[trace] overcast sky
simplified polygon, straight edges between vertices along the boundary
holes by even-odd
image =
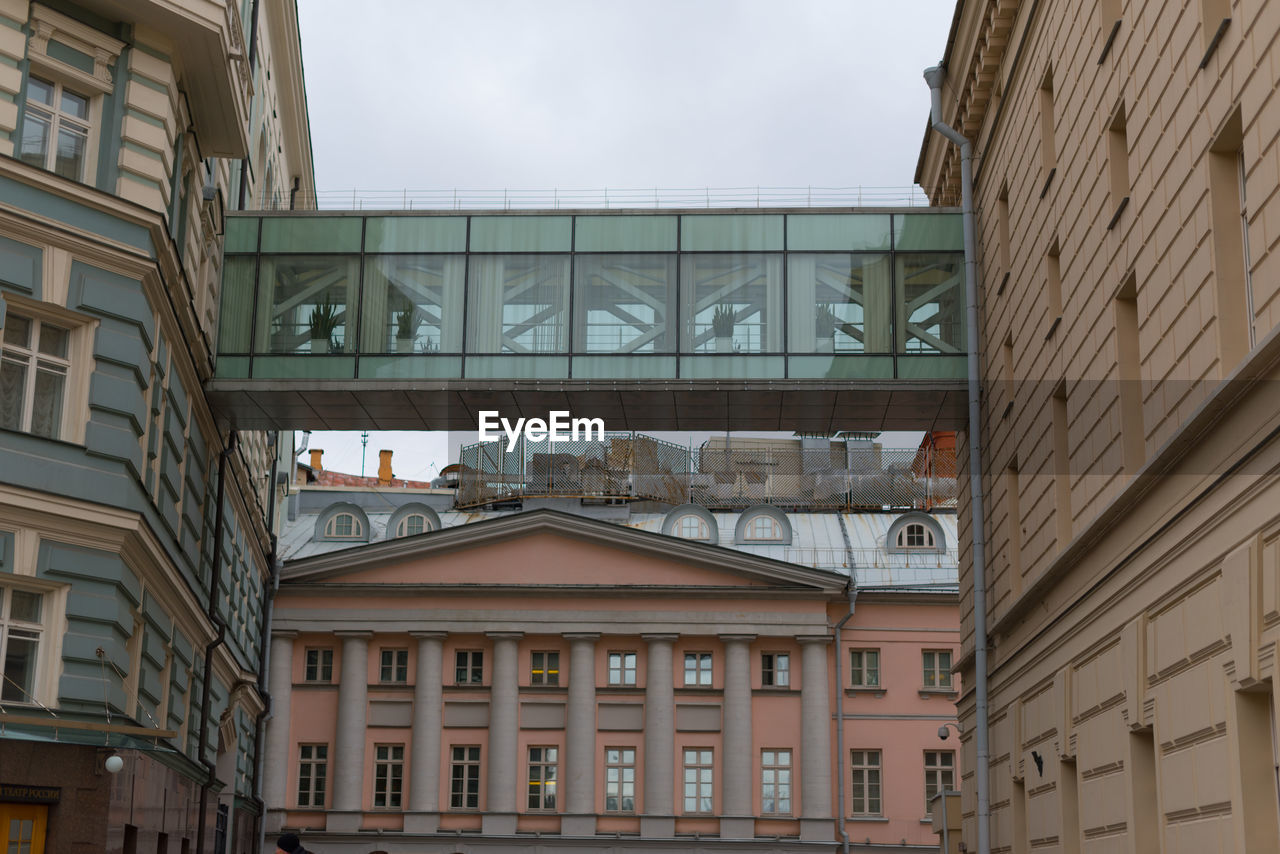
[[[629,1],[363,0],[354,14],[351,0],[298,0],[317,187],[322,193],[360,191],[737,187],[910,187],[926,127],[930,99],[920,72],[941,59],[955,0],[911,0],[893,5],[857,0],[633,0]],[[444,463],[443,441],[418,434],[382,433],[370,438],[368,473],[376,471],[377,448],[395,449],[398,477],[428,478]],[[310,445],[326,449],[326,468],[360,472],[359,434],[316,433]]]

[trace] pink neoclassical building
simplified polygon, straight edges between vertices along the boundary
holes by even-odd
[[[958,642],[953,515],[784,512],[765,506],[724,514],[688,504],[659,512],[530,510],[456,513],[438,490],[306,487],[293,500],[281,548],[290,555],[275,602],[271,648],[266,800],[269,827],[299,830],[308,846],[329,854],[384,852],[579,851],[838,851],[846,833],[850,851],[938,849],[926,801],[959,785],[954,728],[941,740],[938,729],[954,720],[958,684],[951,672]]]

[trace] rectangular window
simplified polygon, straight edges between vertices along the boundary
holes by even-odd
[[[926,650],[922,652],[923,672],[923,683],[925,688],[951,688],[952,684],[951,671],[951,652],[944,650]]]
[[[308,648],[305,652],[304,682],[332,682],[333,650],[328,648]]]
[[[1108,129],[1108,152],[1111,198],[1113,214],[1112,226],[1118,218],[1122,206],[1128,202],[1130,185],[1129,162],[1125,106],[1122,102],[1113,118]]]
[[[1209,58],[1216,47],[1231,20],[1231,0],[1201,0],[1202,34],[1202,39],[1205,55],[1200,64],[1201,69],[1206,66]]]
[[[850,660],[851,686],[856,687],[880,687],[880,676],[879,649],[852,649],[850,653]]]
[[[408,669],[408,649],[382,649],[380,655],[380,681],[384,683],[407,683]]]
[[[55,439],[61,437],[65,394],[70,366],[69,351],[70,333],[68,329],[10,311],[3,326],[3,342],[0,346],[0,427]]]
[[[851,755],[852,784],[851,789],[852,800],[851,814],[857,816],[877,816],[881,814],[881,754],[879,750],[852,750]]]
[[[1121,24],[1121,0],[1100,0],[1098,7],[1099,24],[1101,36],[1104,41],[1099,55],[1098,64],[1102,63],[1112,47]]]
[[[451,774],[450,805],[452,809],[463,810],[479,809],[480,775],[480,746],[453,746],[451,753]]]
[[[1046,187],[1052,172],[1056,167],[1056,150],[1054,120],[1054,95],[1052,71],[1048,70],[1043,78],[1039,92],[1040,109],[1041,151],[1042,167],[1045,174]]]
[[[1045,272],[1048,318],[1051,325],[1046,336],[1052,336],[1061,320],[1063,312],[1062,293],[1060,267],[1060,251],[1057,239],[1055,238],[1045,258]]]
[[[457,650],[455,657],[455,683],[459,685],[472,684],[481,685],[483,681],[483,650]]]
[[[950,751],[925,751],[925,814],[929,813],[933,798],[945,791],[954,790],[954,753]]]
[[[90,130],[90,98],[63,87],[61,83],[46,81],[32,75],[28,77],[22,136],[19,151],[19,159],[38,168],[48,170],[75,181],[83,180]]]
[[[531,670],[531,685],[559,686],[559,651],[534,651],[532,655]]]
[[[712,686],[712,655],[708,653],[684,653],[684,685],[708,687]]]
[[[1120,411],[1120,437],[1123,448],[1123,465],[1126,475],[1135,474],[1145,461],[1145,431],[1143,423],[1143,394],[1141,382],[1141,357],[1138,313],[1136,299],[1136,277],[1131,275],[1114,300],[1114,315]]]
[[[1012,332],[1007,335],[1002,347],[1002,365],[1004,377],[1003,383],[1005,395],[1005,402],[1001,418],[1007,417],[1013,409],[1015,398],[1016,389],[1014,377],[1014,344]]]
[[[324,808],[327,771],[327,744],[302,744],[300,748],[300,759],[297,802],[300,807]]]
[[[1208,155],[1211,226],[1219,359],[1219,376],[1225,378],[1239,365],[1254,344],[1255,328],[1247,232],[1248,212],[1246,207],[1241,113],[1238,109],[1226,123]]]
[[[528,783],[527,808],[531,811],[554,811],[556,808],[558,748],[553,746],[531,746],[528,750]]]
[[[1001,185],[1001,189],[997,201],[997,228],[1000,247],[999,251],[1000,265],[1006,276],[1011,270],[1010,225],[1009,197],[1007,183]],[[1003,289],[1003,282],[999,288]]]
[[[617,651],[608,653],[608,684],[615,686],[633,686],[637,684],[637,654],[632,651]]]
[[[1019,595],[1022,588],[1021,557],[1021,535],[1020,482],[1016,459],[1006,469],[1005,475],[1006,495],[1006,513],[1008,561],[1011,587],[1013,595]]]
[[[713,772],[713,751],[708,748],[688,748],[683,751],[684,761],[684,774],[683,801],[685,813],[714,813]]]
[[[43,632],[44,595],[36,592],[0,586],[0,661],[4,664],[1,672],[0,701],[25,704],[36,702],[39,647]]]
[[[762,685],[768,687],[789,687],[790,680],[789,653],[763,653],[761,669],[762,675]]]
[[[605,812],[635,812],[635,773],[636,751],[631,747],[607,747],[605,751],[606,755],[605,776]]]
[[[1072,529],[1070,455],[1068,424],[1069,419],[1065,381],[1059,384],[1052,397],[1053,453],[1055,496],[1055,515],[1058,549],[1062,550],[1071,539]]]
[[[791,750],[787,749],[781,750],[767,749],[762,751],[761,770],[762,789],[761,798],[761,810],[763,814],[777,814],[786,815],[791,813],[791,785],[792,765]]]
[[[397,809],[401,807],[404,745],[375,745],[374,808]]]

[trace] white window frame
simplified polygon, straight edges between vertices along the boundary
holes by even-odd
[[[61,176],[69,180],[93,184],[93,163],[90,159],[90,150],[94,135],[95,96],[81,91],[76,87],[64,84],[54,75],[47,76],[34,72],[28,74],[24,88],[23,135],[27,130],[27,123],[38,117],[49,127],[45,150],[41,154],[41,162],[28,164],[49,172],[56,172],[59,137],[62,131],[70,131],[83,138],[80,168],[78,174]],[[61,108],[63,92],[85,100],[85,114],[83,118],[64,112]],[[50,105],[34,99],[29,94],[33,79],[52,88]],[[16,156],[26,162],[27,153],[23,151],[23,140],[21,136],[16,142]]]
[[[331,515],[326,521],[324,531],[324,538],[335,540],[362,540],[364,536],[364,527],[363,520],[355,513],[348,511],[340,511]],[[345,517],[351,520],[350,533],[339,533],[338,528],[338,520]]]
[[[922,674],[923,686],[925,690],[938,690],[949,691],[953,689],[953,681],[951,671],[953,657],[951,650],[937,649],[924,649],[922,653]],[[945,655],[945,664],[942,662]]]
[[[880,650],[876,648],[853,648],[849,649],[850,657],[850,681],[851,687],[858,688],[881,688]],[[860,663],[855,664],[855,656],[861,656]],[[874,682],[867,678],[874,673]]]
[[[924,756],[925,788],[925,815],[929,813],[932,798],[945,791],[953,791],[955,786],[955,751],[947,750],[925,751]],[[949,757],[950,765],[943,762],[943,757]]]
[[[705,541],[710,539],[710,528],[705,519],[694,513],[688,513],[680,516],[673,522],[671,530],[676,537],[697,541]],[[689,522],[693,522],[693,528],[696,533],[692,533],[686,530]]]
[[[920,522],[910,522],[897,531],[897,547],[907,551],[925,551],[937,549],[934,533],[928,526]],[[912,534],[917,532],[922,533],[921,542],[911,543]]]
[[[304,649],[303,666],[303,681],[307,683],[314,683],[325,684],[332,683],[333,663],[333,649],[329,647],[308,647]],[[315,677],[313,679],[309,674],[310,666],[309,658],[312,652],[316,653]],[[324,672],[327,667],[328,677],[324,677]],[[326,652],[328,660],[325,662]]]
[[[96,320],[51,303],[39,302],[15,294],[3,293],[0,298],[5,304],[3,323],[7,324],[13,316],[21,316],[40,324],[47,323],[68,330],[67,367],[61,421],[56,439],[83,446],[89,417],[88,397],[90,380],[94,363],[92,352],[93,336],[98,324]],[[29,423],[29,408],[24,400],[24,423]],[[10,349],[3,343],[3,330],[0,326],[0,350]],[[34,386],[29,382],[28,396],[34,394]],[[46,294],[52,298],[59,295]]]
[[[529,745],[527,753],[527,766],[526,807],[527,812],[554,813],[558,809],[558,770],[559,748],[555,745]],[[540,751],[536,759],[534,751]]]
[[[476,649],[457,649],[455,653],[455,685],[484,685],[484,651]],[[459,669],[465,669],[467,677],[464,681],[457,678]],[[471,679],[472,674],[477,668],[480,673],[480,680]],[[465,664],[460,663],[465,660]]]
[[[608,686],[635,687],[638,683],[638,653],[633,650],[612,650],[607,653],[608,673]]]
[[[766,513],[760,513],[748,519],[744,534],[744,540],[750,542],[777,542],[783,539],[782,527],[777,519]]]
[[[531,654],[530,685],[535,686],[556,686],[560,685],[559,650],[533,650]]]
[[[606,746],[604,750],[605,765],[604,786],[604,812],[610,814],[633,814],[637,812],[636,767],[637,749],[633,746]],[[614,800],[616,805],[612,810],[609,806],[610,799]],[[616,760],[611,759],[611,754],[617,754]],[[629,798],[630,808],[624,805]],[[616,775],[611,775],[610,771],[616,771]]]
[[[684,687],[713,687],[714,676],[712,652],[688,651],[684,653]]]
[[[855,749],[850,751],[851,786],[850,791],[850,814],[854,816],[883,816],[884,802],[883,760],[882,752],[878,749]],[[856,792],[860,785],[862,790],[862,798],[858,799]],[[876,792],[874,799],[870,792],[873,785]]]
[[[790,687],[790,654],[786,652],[769,651],[761,654],[761,681],[762,687],[770,687],[783,688]]]
[[[788,748],[764,748],[761,752],[761,815],[792,815],[794,807],[793,796],[793,779],[792,750]],[[780,801],[788,804],[786,809],[779,808]]]
[[[373,810],[401,810],[404,802],[405,787],[404,782],[404,743],[384,743],[375,745],[374,755]],[[393,781],[398,782],[398,786],[393,786]],[[380,797],[384,802],[378,803]]]
[[[432,531],[433,527],[430,521],[425,514],[419,513],[412,513],[407,515],[398,522],[396,529],[396,537],[399,538],[407,536],[411,536]],[[421,522],[421,530],[411,532],[408,530],[410,521],[415,519]]]
[[[379,670],[380,682],[384,684],[408,684],[408,649],[388,647],[380,650]]]
[[[22,697],[15,699],[11,696],[1,701],[6,706],[18,705],[31,706],[51,705],[56,684],[49,663],[53,661],[51,648],[56,640],[55,631],[58,627],[56,616],[62,613],[62,598],[57,590],[43,585],[14,582],[7,576],[0,579],[0,698],[6,690],[22,690]],[[10,684],[2,669],[7,656],[12,632],[27,636],[32,634],[36,643],[35,656],[29,693]],[[14,591],[41,596],[39,621],[35,623],[10,619]]]
[[[682,750],[683,766],[682,797],[683,813],[687,815],[706,815],[715,813],[716,795],[714,781],[714,749],[710,747],[687,747]]]
[[[299,766],[297,790],[297,806],[301,808],[324,809],[327,795],[328,743],[299,743]],[[308,771],[306,789],[303,788],[304,768]],[[321,784],[316,787],[317,779]]]
[[[454,811],[476,811],[480,809],[483,779],[481,763],[482,751],[480,745],[450,745],[450,793],[449,810]],[[467,785],[473,778],[476,784],[473,804],[468,804],[467,799],[472,796],[467,791]],[[457,785],[460,781],[462,785],[460,790]],[[473,759],[470,751],[475,751]],[[461,769],[461,777],[456,773]],[[457,804],[460,799],[462,805]]]

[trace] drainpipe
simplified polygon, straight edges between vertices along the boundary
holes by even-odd
[[[982,481],[980,386],[978,347],[977,267],[975,245],[975,220],[973,196],[972,142],[943,122],[942,87],[946,72],[940,65],[924,70],[924,76],[931,91],[931,128],[960,147],[961,157],[962,216],[966,273],[969,459],[972,523],[973,587],[975,650],[975,736],[976,758],[977,838],[978,854],[990,854],[990,829],[987,652],[985,560],[985,517]]]
[[[221,561],[224,519],[224,499],[227,461],[236,444],[237,434],[233,431],[230,435],[227,446],[221,453],[219,459],[216,513],[214,529],[214,548],[209,585],[207,615],[216,629],[216,636],[204,649],[204,678],[201,693],[201,708],[197,758],[207,771],[207,780],[201,787],[196,854],[204,854],[207,825],[207,809],[210,790],[216,780],[216,763],[207,760],[205,756],[208,744],[208,720],[210,712],[213,652],[225,641],[226,625],[217,612],[217,593],[220,577],[219,566]]]
[[[848,613],[837,622],[834,628],[835,642],[836,708],[837,731],[836,735],[837,763],[838,822],[842,854],[849,854],[850,844],[846,826],[845,793],[845,782],[844,717],[843,702],[844,690],[842,660],[841,631],[844,625],[854,616],[857,594],[856,569],[850,564],[851,577],[846,589],[848,600]]]
[[[266,519],[269,534],[270,550],[268,561],[271,570],[264,594],[263,615],[260,633],[260,651],[257,688],[263,703],[263,710],[257,717],[255,728],[255,762],[254,767],[253,802],[259,809],[257,824],[259,844],[257,850],[265,850],[265,822],[266,806],[262,796],[262,781],[265,765],[264,746],[266,725],[272,714],[272,700],[268,688],[268,675],[270,663],[270,634],[273,621],[273,603],[279,584],[278,545],[274,522],[281,437],[277,432],[274,444],[275,448],[270,473],[270,489]]]

